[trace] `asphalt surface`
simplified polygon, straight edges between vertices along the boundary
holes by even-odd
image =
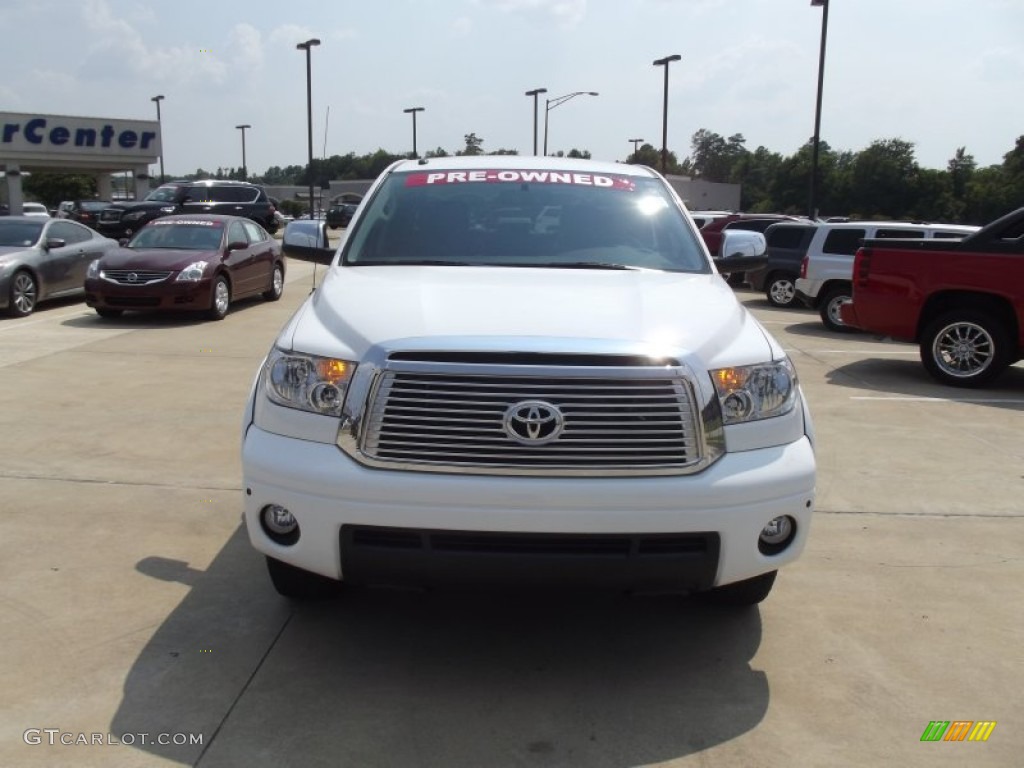
[[[1018,363],[995,388],[973,393],[931,384],[913,347],[824,332],[814,313],[771,309],[758,294],[739,295],[790,350],[817,421],[820,479],[817,514],[805,557],[781,573],[771,597],[755,610],[717,611],[678,597],[551,597],[370,591],[297,607],[276,596],[242,529],[239,446],[242,408],[258,365],[279,329],[311,289],[312,265],[292,261],[282,301],[240,303],[222,323],[141,314],[105,322],[79,302],[48,303],[27,319],[0,319],[0,710],[0,766],[583,766],[1005,766],[1021,764],[1024,643],[1024,368]],[[920,742],[932,720],[997,721],[987,743]]]

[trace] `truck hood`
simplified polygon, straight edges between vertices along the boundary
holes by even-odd
[[[320,287],[285,327],[277,343],[281,348],[360,361],[370,348],[478,351],[512,351],[641,354],[675,357],[699,368],[759,363],[778,355],[758,323],[739,302],[721,276],[663,272],[540,268],[405,266],[332,267]]]

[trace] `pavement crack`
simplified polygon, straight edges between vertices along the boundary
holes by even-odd
[[[103,485],[133,487],[145,487],[171,489],[190,491],[195,490],[238,492],[242,491],[241,486],[190,485],[176,483],[164,483],[152,481],[138,481],[49,475],[32,473],[0,472],[1,479],[61,482],[96,485]]]
[[[266,660],[279,641],[295,614],[295,610],[291,609],[278,632],[269,644],[252,671],[250,675],[228,708],[215,729],[209,740],[204,744],[203,749],[192,768],[198,768],[213,743],[237,706],[250,687],[253,681],[262,668]]]

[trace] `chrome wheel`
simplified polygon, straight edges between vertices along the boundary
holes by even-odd
[[[972,322],[959,322],[947,325],[939,330],[932,343],[932,355],[936,365],[943,373],[956,378],[966,378],[981,375],[992,365],[995,354],[995,343],[988,331],[982,326]]]
[[[263,298],[268,301],[276,301],[283,295],[283,271],[281,265],[275,264],[272,271],[272,275],[271,288],[266,291],[262,294]]]
[[[21,271],[14,276],[11,286],[10,303],[10,314],[17,316],[27,316],[34,310],[38,296],[38,290],[35,280],[29,272]]]
[[[930,375],[943,384],[959,387],[977,387],[984,386],[1001,374],[1014,361],[1013,337],[1005,317],[1000,317],[972,308],[950,311],[936,318],[925,328],[920,340],[920,352],[922,363]]]
[[[224,318],[228,311],[230,303],[230,288],[226,278],[222,276],[218,276],[215,280],[212,293],[212,301],[210,309],[208,311],[208,318],[215,320],[220,320]]]

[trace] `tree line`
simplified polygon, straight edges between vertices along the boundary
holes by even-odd
[[[1024,205],[1024,134],[997,164],[981,168],[965,147],[957,148],[944,169],[922,168],[916,161],[914,143],[897,138],[875,140],[863,151],[835,151],[825,142],[820,142],[817,185],[818,211],[823,215],[983,224]],[[741,207],[743,211],[808,214],[813,147],[810,141],[790,156],[773,152],[762,146],[749,151],[742,133],[725,137],[703,128],[691,136],[690,153],[680,161],[674,151],[667,154],[667,173],[715,182],[741,184]],[[374,179],[395,160],[412,156],[380,150],[363,155],[351,153],[314,160],[308,165],[271,166],[264,174],[247,176],[250,182],[273,186],[314,186],[326,189],[332,180]],[[53,208],[62,200],[96,197],[96,179],[87,175],[33,173],[24,178],[25,193]],[[518,150],[503,148],[487,152],[482,138],[469,132],[453,155],[517,155]],[[624,162],[661,168],[660,150],[645,142]],[[243,168],[229,167],[210,171],[200,168],[182,179],[210,178],[244,180]],[[574,149],[556,156],[591,158],[589,151]],[[425,152],[427,158],[450,156],[443,147]]]

